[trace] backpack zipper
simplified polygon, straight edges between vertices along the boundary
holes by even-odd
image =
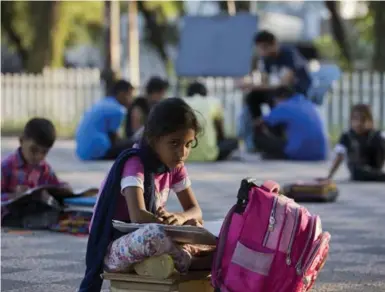
[[[301,275],[302,271],[302,264],[303,258],[309,246],[310,242],[311,239],[313,235],[313,230],[315,233],[314,227],[316,221],[315,218],[317,217],[311,217],[311,232],[309,232],[309,233],[306,244],[300,257],[296,266],[296,271],[298,275]]]
[[[287,252],[286,263],[286,264],[290,266],[292,261],[291,260],[291,255],[292,247],[294,240],[296,232],[298,227],[299,215],[299,210],[297,207],[295,210],[295,219],[293,229],[291,235]]]
[[[263,242],[263,246],[266,246],[270,233],[274,230],[275,222],[276,224],[275,215],[278,199],[278,198],[276,195],[274,198],[273,204],[270,215],[269,220],[268,230],[267,231],[264,238]]]
[[[308,269],[310,264],[312,263],[314,259],[317,254],[317,250],[318,251],[320,247],[323,242],[324,238],[322,236],[319,241],[313,248],[309,258],[306,263],[302,271],[301,271],[302,273]]]

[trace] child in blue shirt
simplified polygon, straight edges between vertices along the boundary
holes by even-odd
[[[271,110],[270,114],[262,119],[256,121],[256,128],[254,141],[257,148],[267,157],[279,159],[301,160],[308,161],[317,161],[326,159],[327,153],[327,140],[322,123],[321,119],[313,103],[305,98],[302,94],[296,94],[292,88],[287,86],[279,86],[275,92],[275,100],[276,106]],[[283,128],[284,137],[278,135],[273,132],[281,132]]]
[[[124,80],[120,80],[114,85],[113,92],[113,96],[108,96],[102,99],[95,104],[86,112],[81,120],[76,133],[76,154],[81,160],[86,160],[115,159],[120,153],[126,149],[130,148],[133,144],[132,140],[119,138],[118,131],[126,115],[127,109],[131,103],[133,87],[130,83]]]

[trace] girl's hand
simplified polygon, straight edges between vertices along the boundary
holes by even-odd
[[[172,225],[183,225],[186,220],[185,220],[184,216],[180,214],[167,212],[163,207],[159,207],[156,213],[156,217],[161,220],[163,224]]]

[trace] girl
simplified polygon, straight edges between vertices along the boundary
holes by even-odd
[[[150,224],[130,234],[122,235],[112,229],[112,219],[135,223],[159,223],[177,225],[190,224],[199,226],[202,222],[202,213],[197,201],[191,189],[191,184],[184,165],[192,147],[197,145],[197,136],[200,131],[200,126],[193,111],[181,98],[170,98],[162,101],[153,108],[146,123],[142,141],[138,148],[125,151],[114,163],[101,189],[91,223],[87,249],[86,262],[87,267],[85,276],[81,284],[80,291],[100,291],[102,282],[100,275],[104,269],[108,271],[119,272],[127,271],[132,268],[134,263],[138,263],[149,257],[165,254],[171,255],[177,270],[184,273],[188,270],[191,260],[191,255],[189,251],[174,244],[165,234],[164,230],[158,225]],[[164,209],[170,188],[176,193],[184,211],[179,213],[170,213]]]
[[[356,104],[351,111],[351,129],[341,135],[339,143],[336,145],[335,149],[336,157],[330,170],[327,179],[331,179],[346,156],[348,167],[352,180],[361,181],[385,181],[385,174],[382,170],[385,160],[385,141],[381,134],[381,132],[374,129],[373,117],[369,106],[364,104]]]

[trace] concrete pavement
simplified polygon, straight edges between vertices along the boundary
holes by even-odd
[[[323,228],[332,234],[331,253],[313,291],[322,292],[347,291],[351,292],[362,291],[385,291],[385,229],[384,225],[385,211],[385,191],[384,184],[376,183],[357,184],[348,181],[346,169],[341,169],[337,177],[340,190],[340,198],[335,204],[306,204],[311,211],[320,215],[323,223]],[[1,237],[1,291],[14,292],[29,291],[76,291],[84,272],[84,258],[87,238],[80,238],[68,235],[45,232],[37,232],[26,234],[18,234],[8,233],[2,230]],[[261,180],[273,179],[282,184],[299,179],[304,180],[325,175],[329,163],[263,162],[254,157],[247,162],[227,162],[207,164],[187,164],[195,193],[203,209],[205,220],[221,219],[236,200],[236,193],[242,178],[249,176],[256,177]],[[98,186],[111,165],[109,162],[80,163],[73,154],[74,145],[72,141],[58,141],[48,158],[60,177],[77,187]],[[17,147],[17,139],[2,138],[2,157]],[[174,195],[170,197],[169,208],[175,210],[179,207]]]

